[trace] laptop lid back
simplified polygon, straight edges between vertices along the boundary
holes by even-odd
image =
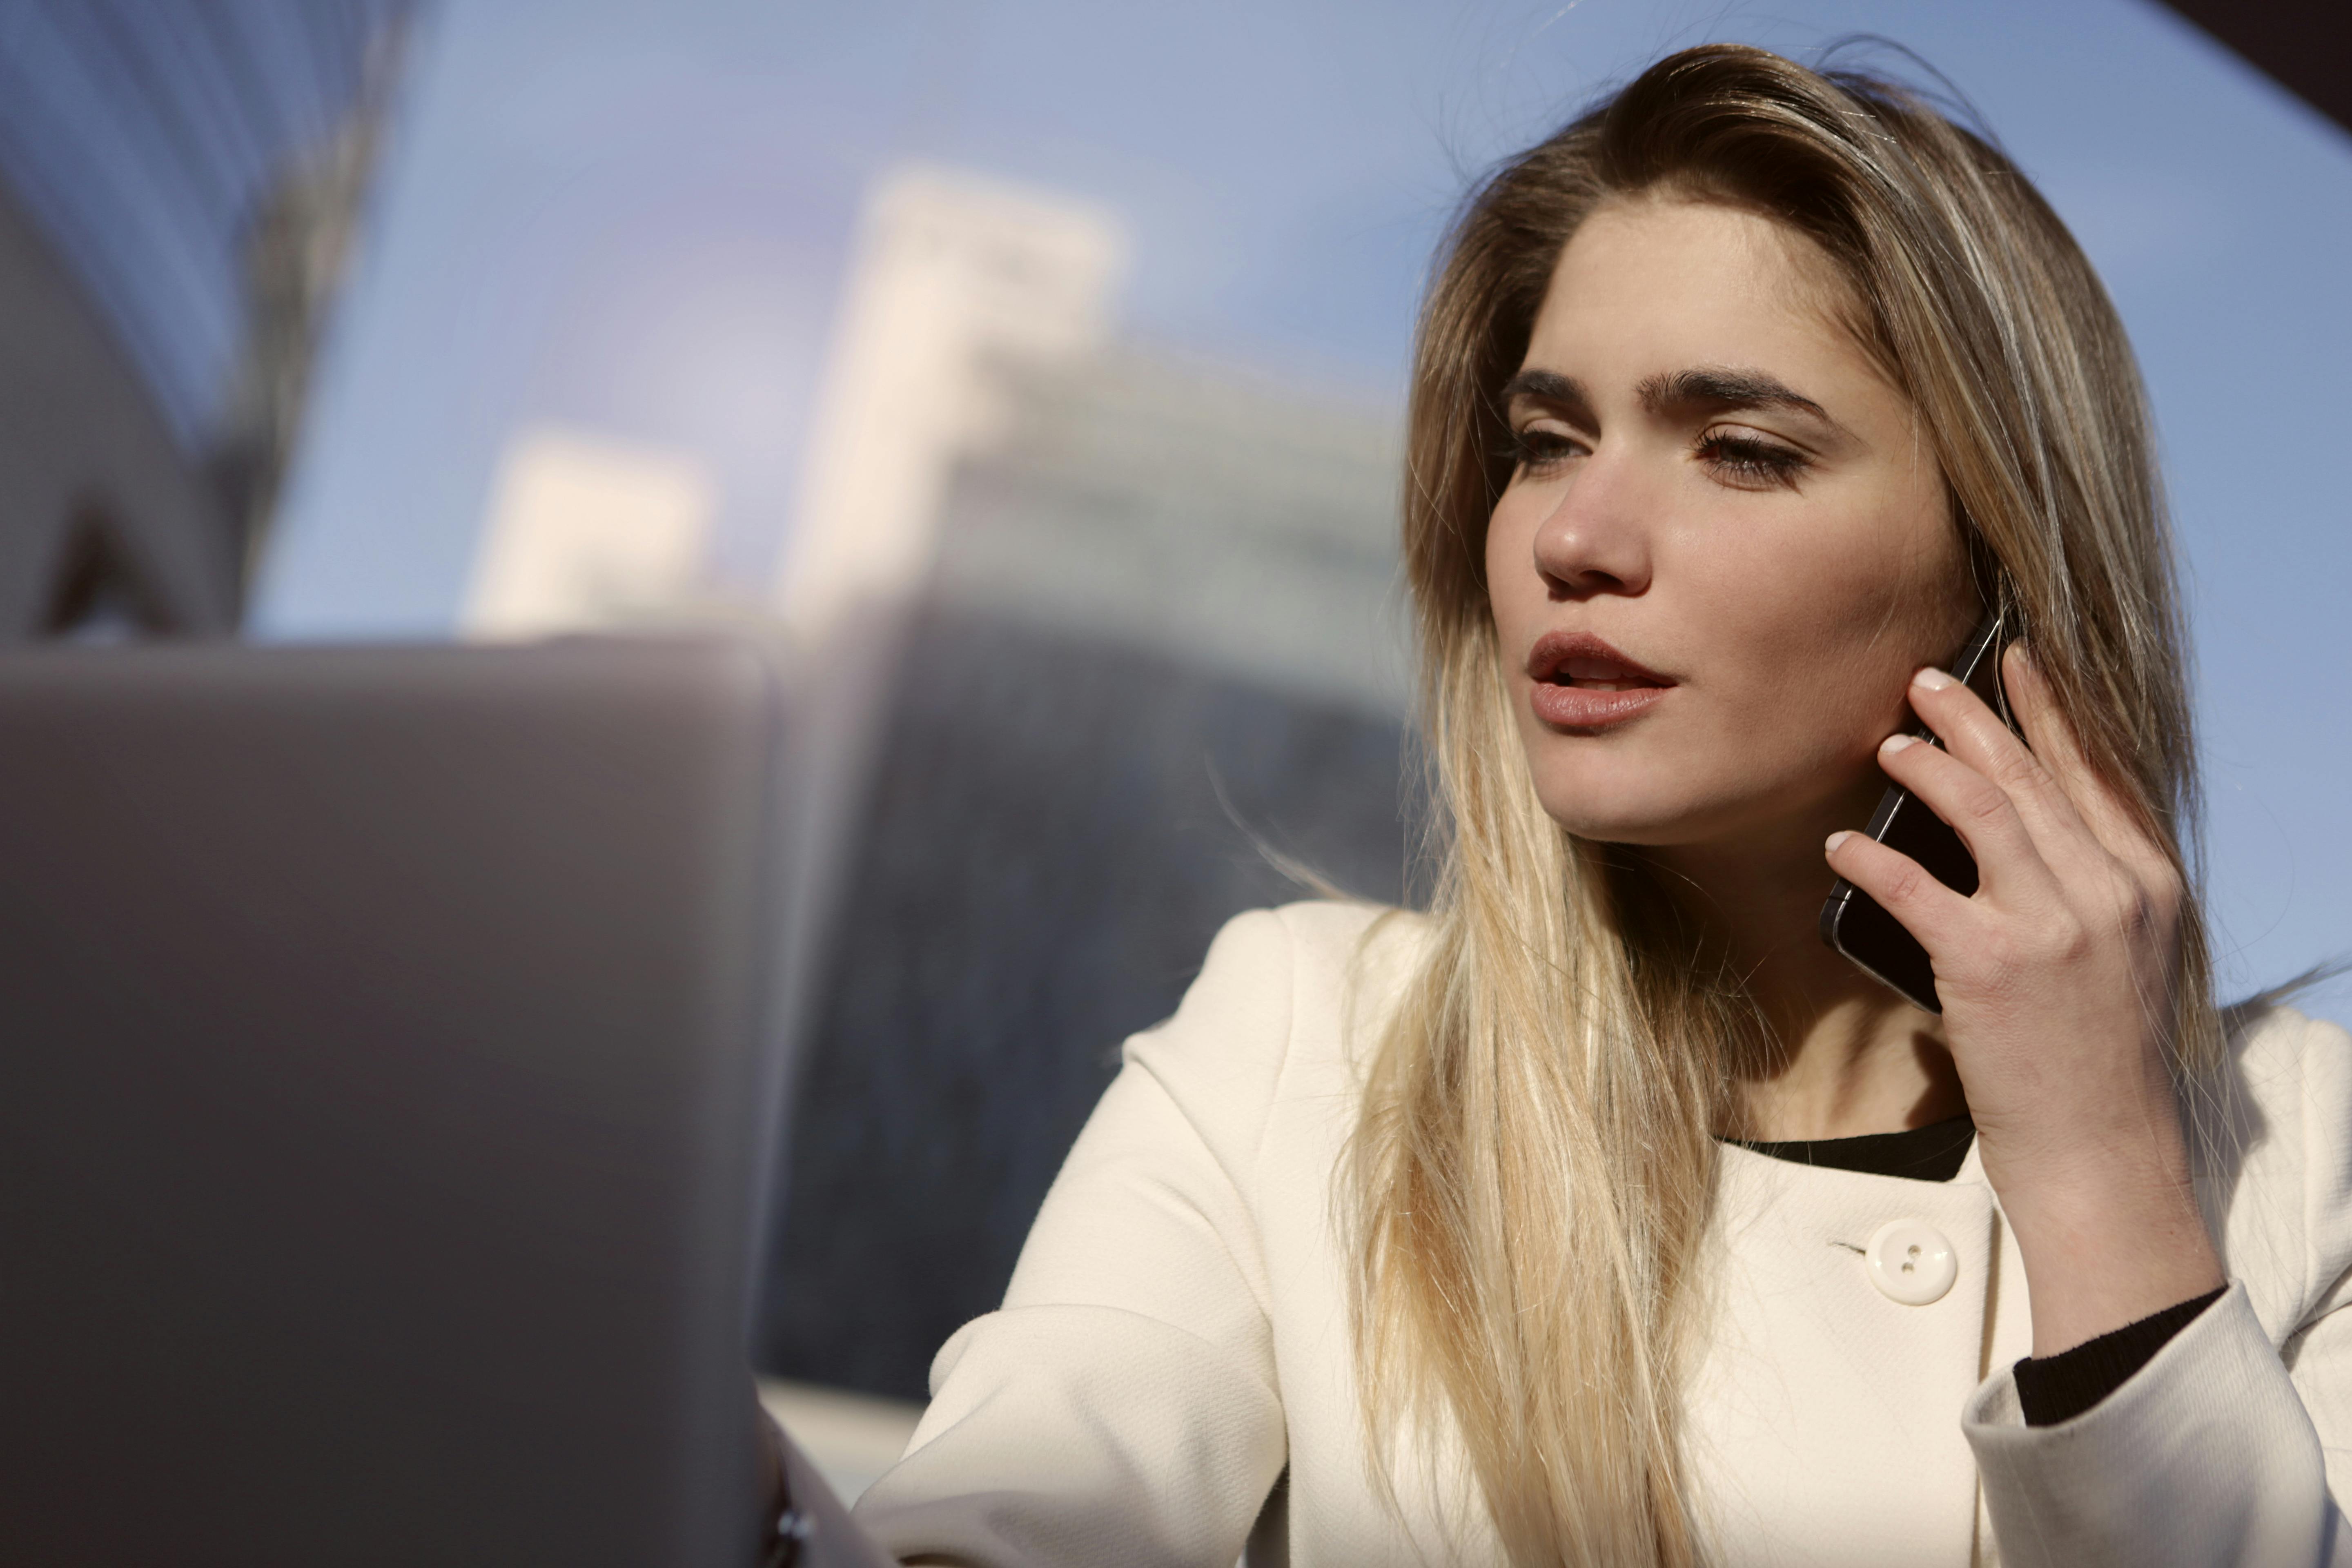
[[[743,1346],[748,1245],[778,1088],[762,996],[778,698],[765,664],[739,647],[610,641],[506,649],[37,651],[0,657],[0,1529],[8,1560],[27,1563],[740,1564],[752,1550],[758,1482]]]

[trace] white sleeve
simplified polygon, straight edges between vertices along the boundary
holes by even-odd
[[[2352,1323],[2333,1316],[2315,1327],[2292,1375],[2258,1321],[2242,1284],[2236,1284],[2179,1331],[2141,1369],[2092,1409],[2062,1424],[2029,1428],[2019,1409],[2013,1376],[2007,1369],[1982,1384],[1965,1409],[1964,1429],[1977,1458],[2004,1568],[2074,1568],[2159,1563],[2298,1568],[2352,1563],[2352,1545],[2334,1500],[2315,1415],[2352,1415]]]
[[[1128,1044],[1125,1065],[1079,1136],[1029,1236],[1002,1310],[969,1323],[944,1346],[932,1368],[933,1399],[902,1462],[868,1489],[856,1510],[857,1522],[902,1563],[990,1568],[1097,1568],[1104,1563],[1230,1568],[1286,1461],[1285,1419],[1276,1391],[1263,1264],[1246,1186],[1288,1039],[1292,984],[1290,939],[1279,915],[1255,912],[1227,925],[1173,1019]]]

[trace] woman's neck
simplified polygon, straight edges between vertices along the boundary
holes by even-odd
[[[1643,852],[1660,872],[1667,895],[1745,980],[1768,1031],[1763,1046],[1733,1067],[1738,1090],[1731,1125],[1717,1130],[1762,1141],[1819,1139],[1892,1131],[1930,1124],[1964,1112],[1966,1101],[1942,1038],[1941,1020],[1916,1008],[1820,942],[1818,912],[1833,879],[1822,858],[1822,839],[1852,816],[1843,802],[1762,840],[1751,835],[1735,847],[1680,847]]]

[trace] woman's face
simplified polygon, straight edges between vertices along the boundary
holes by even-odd
[[[1846,286],[1813,242],[1766,218],[1721,205],[1648,198],[1604,205],[1583,224],[1560,256],[1507,403],[1520,464],[1491,517],[1485,560],[1506,678],[1541,802],[1560,825],[1586,838],[1656,847],[1727,845],[1778,828],[1826,831],[1876,798],[1875,745],[1904,722],[1906,684],[1916,667],[1950,658],[1975,618],[1974,598],[1939,470],[1914,413],[1837,320]]]

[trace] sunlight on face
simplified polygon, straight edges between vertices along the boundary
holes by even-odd
[[[1885,782],[1874,763],[1876,743],[1907,721],[1903,694],[1915,668],[1950,658],[1976,617],[1973,594],[1940,473],[1913,411],[1836,319],[1845,285],[1812,242],[1762,216],[1720,205],[1648,198],[1605,206],[1583,224],[1559,260],[1507,405],[1520,463],[1492,516],[1485,556],[1506,679],[1542,805],[1560,825],[1587,838],[1660,847],[1727,845],[1764,833],[1808,834],[1859,825]]]

